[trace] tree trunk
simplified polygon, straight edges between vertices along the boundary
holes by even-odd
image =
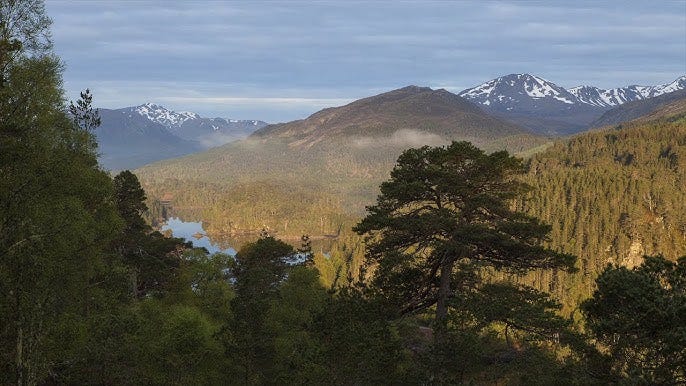
[[[17,381],[17,385],[22,386],[24,385],[24,379],[23,374],[24,376],[23,349],[23,328],[19,327],[17,332],[16,353],[16,360],[15,358],[16,363]]]
[[[448,297],[450,297],[451,289],[451,277],[455,260],[452,258],[446,258],[444,262],[441,265],[441,270],[440,283],[436,307],[435,326],[434,343],[438,344],[442,344],[446,342],[447,336]]]
[[[134,299],[138,299],[140,295],[139,291],[137,270],[136,269],[132,269],[130,275],[130,276],[132,295]]]

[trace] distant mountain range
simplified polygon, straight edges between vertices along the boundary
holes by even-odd
[[[215,146],[219,146],[231,141],[247,137],[252,132],[268,124],[264,122],[255,120],[233,120],[221,118],[204,118],[193,112],[175,112],[158,105],[147,103],[143,105],[118,109],[99,109],[102,124],[96,131],[101,156],[100,160],[105,168],[116,170],[138,167],[162,159],[171,158],[196,152]]]
[[[637,100],[625,103],[610,110],[605,113],[591,124],[592,127],[600,127],[612,125],[616,125],[620,123],[634,120],[640,117],[648,115],[655,111],[659,110],[675,101],[682,101],[686,100],[686,89],[679,90],[647,99]]]
[[[573,142],[577,147],[581,140],[585,146],[581,155],[572,153],[565,138],[553,145],[549,138],[535,135],[516,125],[486,112],[476,104],[447,91],[414,86],[410,86],[352,102],[344,106],[324,109],[302,120],[266,126],[256,131],[247,138],[191,155],[147,165],[135,170],[150,197],[172,196],[175,210],[187,210],[207,223],[207,231],[214,235],[237,235],[266,228],[279,237],[296,238],[303,234],[325,237],[349,226],[364,212],[364,206],[373,203],[380,183],[387,179],[400,153],[407,148],[441,144],[453,140],[468,140],[488,151],[505,148],[513,152],[542,153],[535,156],[537,169],[529,173],[527,180],[541,192],[563,192],[535,196],[539,201],[534,209],[539,210],[555,200],[567,200],[557,173],[563,170],[565,189],[577,189],[576,199],[594,199],[594,189],[610,189],[613,198],[626,194],[624,185],[651,175],[653,158],[670,156],[670,143],[680,143],[661,123],[653,123],[639,130],[624,130],[641,123],[635,120],[620,130],[611,129],[599,134],[592,132],[580,134]],[[631,119],[638,111],[648,111],[642,115],[647,120],[663,119],[686,113],[686,98],[678,96],[686,91],[678,91],[617,106],[614,111],[627,110],[621,119]],[[616,214],[605,217],[586,202],[581,207],[591,211],[585,216],[594,220],[584,222],[586,230],[601,224],[616,227],[623,210],[643,222],[642,196],[632,191],[632,199],[608,201]],[[564,202],[536,214],[556,226],[555,244],[568,247],[575,236],[564,225],[578,220],[563,221],[555,217],[562,213],[568,219],[578,214],[580,203],[569,209]],[[581,104],[566,89],[529,89],[533,95],[545,95],[566,105]],[[573,253],[583,254],[593,267],[604,267],[608,262],[585,252],[585,244],[574,244]],[[612,247],[616,259],[625,258],[633,242],[648,246],[648,241],[631,241]],[[642,163],[640,175],[625,165],[634,158]],[[674,180],[668,169],[658,177],[671,185]],[[596,148],[596,143],[606,143],[616,137],[619,148],[606,145]],[[584,170],[584,178],[578,179],[578,173],[586,164],[595,166]],[[547,159],[552,159],[556,169],[548,170]],[[610,241],[603,239],[602,245],[605,252]],[[597,152],[604,154],[597,162],[594,157]],[[597,167],[608,167],[612,176]],[[641,137],[654,130],[654,137]]]
[[[204,118],[193,112],[175,112],[158,105],[147,103],[143,105],[121,109],[124,114],[137,114],[164,126],[173,134],[183,139],[197,141],[206,147],[218,146],[233,140],[244,138],[256,130],[267,125],[267,123],[259,120],[238,120],[219,118]]]
[[[528,74],[509,74],[465,90],[456,95],[442,89],[434,90],[426,87],[410,86],[356,101],[344,106],[324,109],[305,119],[273,125],[257,120],[235,120],[220,118],[204,118],[193,112],[175,112],[151,103],[114,110],[101,109],[102,125],[96,132],[100,146],[102,164],[109,169],[135,168],[154,161],[190,154],[251,136],[252,139],[279,138],[289,142],[291,147],[305,148],[334,139],[355,137],[357,141],[375,142],[382,138],[393,138],[398,145],[433,144],[451,139],[467,139],[486,149],[493,149],[505,146],[514,151],[521,151],[542,140],[536,134],[548,137],[574,134],[591,128],[633,119],[652,110],[662,103],[677,98],[686,87],[686,75],[666,84],[654,86],[629,86],[606,90],[591,86],[580,86],[566,89],[540,77]]]
[[[569,89],[569,92],[576,96],[579,102],[601,107],[613,107],[621,105],[625,103],[652,98],[665,94],[686,89],[686,75],[678,78],[670,83],[654,86],[643,86],[633,85],[624,87],[605,90],[592,86],[579,86]]]
[[[670,83],[654,86],[630,86],[606,90],[591,86],[578,86],[568,90],[540,77],[528,74],[510,74],[462,91],[458,95],[480,105],[486,111],[521,125],[541,134],[554,135],[568,135],[590,128],[591,124],[605,112],[613,107],[632,101],[643,100],[676,91],[686,89],[686,76],[682,76]]]

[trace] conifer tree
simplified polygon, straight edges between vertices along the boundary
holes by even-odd
[[[141,297],[152,292],[160,293],[166,290],[173,280],[180,266],[183,251],[192,246],[181,239],[164,237],[160,232],[152,230],[151,226],[146,223],[143,217],[144,212],[147,211],[146,196],[136,175],[127,170],[114,177],[114,193],[115,201],[119,214],[124,221],[124,230],[113,244],[113,248],[130,270],[131,290],[133,297]]]
[[[686,257],[682,257],[676,262],[671,262],[660,256],[646,256],[643,264],[630,270],[625,267],[608,266],[596,280],[597,288],[592,297],[582,303],[581,308],[587,320],[587,326],[600,343],[609,349],[615,368],[631,379],[632,383],[661,384],[682,384],[686,382],[686,300]]]
[[[575,257],[555,252],[541,246],[550,228],[533,217],[511,210],[511,200],[520,197],[528,187],[512,177],[524,172],[521,161],[502,151],[488,155],[468,142],[454,142],[446,147],[424,147],[405,151],[399,158],[389,180],[383,183],[376,205],[368,207],[368,214],[353,230],[368,236],[366,258],[374,270],[373,282],[382,294],[398,304],[404,314],[436,306],[435,315],[436,339],[439,343],[446,338],[449,307],[460,283],[455,281],[457,274],[467,269],[487,267],[522,272],[539,268],[553,268],[572,269]]]

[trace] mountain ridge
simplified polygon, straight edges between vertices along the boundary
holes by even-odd
[[[686,74],[669,83],[659,85],[651,86],[632,85],[605,90],[594,86],[576,86],[567,90],[575,95],[583,103],[591,104],[603,107],[615,107],[630,102],[652,98],[676,91],[686,89]]]
[[[457,94],[476,103],[485,110],[497,116],[528,128],[540,134],[557,135],[565,135],[574,134],[590,128],[591,123],[612,107],[636,100],[643,100],[686,88],[686,76],[682,76],[669,83],[653,86],[629,86],[606,90],[591,86],[579,86],[567,89],[538,76],[527,74],[509,74],[488,81],[474,87],[463,90]]]
[[[635,120],[646,116],[650,116],[658,112],[666,106],[679,101],[686,101],[686,88],[654,97],[625,103],[608,111],[591,124],[592,127],[602,127],[614,125]]]
[[[115,109],[100,108],[101,124],[95,132],[99,144],[100,160],[105,168],[115,170],[138,167],[151,162],[190,154],[246,137],[256,129],[265,126],[266,122],[255,120],[233,120],[221,118],[205,118],[193,112],[176,112],[151,102],[139,105]]]
[[[430,88],[413,85],[357,100],[343,106],[327,108],[319,111],[304,119],[279,124],[269,125],[254,132],[249,139],[282,138],[289,140],[293,146],[311,146],[326,137],[340,138],[354,136],[388,137],[401,130],[412,130],[420,133],[434,135],[444,139],[457,137],[490,140],[515,135],[533,135],[528,130],[488,114],[476,104],[443,89],[434,90]]]
[[[226,118],[214,117],[216,118],[203,117],[196,113],[187,111],[181,111],[179,112],[168,109],[160,105],[148,102],[137,106],[126,107],[114,110],[132,114],[137,114],[153,122],[159,123],[164,126],[172,133],[184,139],[199,141],[208,147],[220,145],[229,141],[222,138],[212,138],[212,134],[220,134],[230,137],[241,138],[248,135],[253,131],[267,125],[266,122],[258,120],[238,120]],[[216,141],[210,141],[216,139]]]

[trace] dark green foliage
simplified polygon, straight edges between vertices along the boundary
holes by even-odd
[[[611,266],[605,269],[596,280],[597,288],[592,298],[583,302],[581,308],[587,319],[587,327],[604,347],[608,349],[617,368],[634,382],[650,384],[674,384],[686,382],[686,256],[673,263],[660,256],[646,256],[644,262],[639,266],[632,269]]]
[[[148,209],[145,203],[146,197],[145,192],[142,188],[136,175],[126,169],[114,177],[113,181],[115,189],[115,202],[121,217],[125,220],[127,233],[143,232],[147,232],[151,230],[142,217],[146,210]]]
[[[266,237],[243,247],[236,256],[236,266],[233,271],[236,279],[236,289],[239,297],[252,301],[269,301],[262,296],[267,297],[275,292],[286,273],[286,264],[284,259],[295,253],[293,247],[272,237]]]
[[[328,377],[326,363],[322,363],[322,343],[316,329],[318,321],[323,313],[329,295],[321,284],[317,270],[302,266],[291,269],[287,278],[280,287],[278,296],[272,300],[265,318],[265,328],[274,339],[273,345],[274,355],[274,376],[270,383],[277,384],[302,384],[325,383]]]
[[[96,279],[104,268],[105,249],[118,232],[121,223],[111,202],[112,186],[110,178],[98,168],[89,133],[72,122],[66,114],[61,87],[61,64],[45,50],[49,47],[48,30],[49,22],[41,1],[2,1],[0,7],[0,340],[0,383],[34,384],[44,379],[54,365],[63,363],[74,337],[79,336],[83,318],[101,297]]]
[[[540,246],[550,228],[532,217],[511,210],[510,201],[525,192],[527,186],[512,177],[522,172],[521,160],[511,157],[505,152],[498,152],[488,155],[467,142],[455,142],[447,147],[410,149],[403,153],[391,174],[391,179],[381,185],[381,193],[375,206],[368,207],[369,214],[353,229],[362,234],[369,234],[367,246],[367,259],[375,269],[373,282],[386,297],[397,303],[403,313],[412,312],[436,305],[437,326],[444,330],[447,317],[448,300],[455,296],[456,289],[451,283],[454,272],[462,267],[490,267],[521,272],[536,268],[570,268],[574,261],[573,256],[560,254]]]
[[[387,320],[389,310],[380,302],[364,295],[358,289],[345,287],[335,292],[328,291],[321,285],[318,271],[308,266],[286,266],[281,259],[294,253],[293,247],[268,237],[247,245],[238,253],[235,271],[236,297],[231,301],[232,317],[221,333],[227,355],[232,363],[238,366],[237,375],[242,384],[385,384],[399,382],[404,356],[400,340]]]
[[[232,318],[231,309],[231,302],[235,295],[231,280],[229,269],[234,263],[233,258],[227,255],[218,253],[210,255],[201,249],[185,251],[184,257],[181,262],[181,268],[173,287],[166,297],[176,303],[196,306],[217,322],[226,322]]]
[[[139,362],[135,364],[139,370],[135,377],[135,383],[165,385],[213,385],[220,384],[224,376],[222,349],[221,344],[214,337],[219,328],[209,318],[196,308],[185,306],[157,307],[153,304],[143,304],[141,315],[144,319],[141,328],[138,332]]]
[[[94,131],[101,123],[100,117],[97,109],[92,108],[92,101],[93,97],[88,88],[85,91],[80,93],[80,98],[76,104],[70,101],[69,112],[75,125],[83,130],[84,141],[89,148],[93,151],[97,148],[97,144]]]
[[[465,296],[464,304],[458,301],[457,304],[470,312],[474,317],[478,324],[487,325],[494,323],[503,325],[506,341],[510,343],[510,333],[512,329],[526,332],[528,339],[550,340],[569,327],[569,322],[559,316],[557,312],[561,308],[558,302],[552,300],[548,294],[540,292],[531,287],[519,286],[508,283],[493,283],[484,285],[473,293]]]
[[[142,297],[148,294],[164,292],[172,282],[181,264],[181,255],[184,249],[189,247],[182,239],[164,237],[160,232],[153,232],[151,227],[145,222],[143,215],[147,208],[145,204],[146,196],[136,176],[129,171],[124,171],[114,177],[114,198],[119,214],[125,223],[124,230],[113,244],[113,248],[130,271],[131,289],[133,297]]]
[[[312,250],[312,246],[309,235],[303,235],[301,238],[301,246],[297,249],[298,253],[304,256],[305,262],[306,264],[310,265],[314,264],[314,255]]]
[[[579,275],[568,275],[562,272],[537,273],[529,276],[525,282],[540,290],[549,291],[563,302],[567,313],[576,308],[581,301],[591,295],[594,280],[610,262],[631,267],[640,264],[644,254],[663,254],[669,261],[686,254],[686,168],[678,161],[686,150],[686,114],[673,115],[668,111],[663,118],[628,124],[621,128],[592,132],[575,137],[565,143],[559,143],[532,158],[529,163],[529,171],[523,180],[534,188],[526,199],[518,201],[518,208],[552,225],[548,245],[578,256]],[[686,103],[682,103],[680,111],[684,109]],[[626,162],[630,154],[632,161]]]
[[[319,361],[326,369],[326,377],[320,383],[340,385],[381,384],[398,384],[404,382],[409,359],[395,328],[387,321],[394,316],[394,312],[377,299],[370,298],[357,288],[342,288],[334,297],[329,298],[324,309],[315,326],[315,332],[319,337],[322,346]]]
[[[234,318],[229,326],[230,335],[225,338],[225,351],[241,353],[234,358],[240,369],[241,384],[262,384],[274,377],[274,337],[265,326],[267,321],[266,316],[270,305],[278,296],[279,288],[286,276],[286,265],[283,259],[295,253],[293,247],[271,237],[265,237],[243,247],[236,256],[236,264],[232,271],[236,281],[235,286],[236,296],[231,303],[231,308]]]

